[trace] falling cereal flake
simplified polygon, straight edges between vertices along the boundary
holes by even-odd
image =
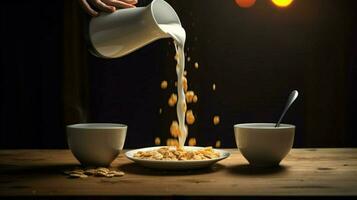
[[[187,57],[187,61],[190,62],[191,58],[189,57]]]
[[[159,108],[159,114],[162,114],[162,108]]]
[[[187,103],[191,103],[192,102],[195,95],[193,91],[187,91],[186,94],[185,93]]]
[[[179,145],[179,143],[177,139],[174,139],[171,138],[167,139],[167,140],[166,144],[167,142],[167,146],[174,146],[178,147]]]
[[[172,123],[170,127],[170,134],[174,137],[176,138],[177,137],[180,135],[179,125],[177,121],[175,120],[173,121],[172,122]]]
[[[191,125],[195,122],[195,118],[193,113],[192,110],[188,110],[186,113],[186,120],[187,124]]]
[[[198,62],[197,61],[196,63],[195,61],[194,66],[197,70],[199,66]]]
[[[160,145],[161,143],[161,141],[159,137],[156,137],[154,143],[155,141],[155,145]]]
[[[221,146],[221,141],[219,140],[217,140],[215,144],[216,149],[217,148],[220,148]]]
[[[214,125],[218,125],[220,122],[220,117],[219,116],[215,116],[214,115],[213,120]]]
[[[169,97],[168,104],[169,106],[174,107],[177,101],[177,95],[173,93],[172,95],[171,93],[170,99]]]
[[[171,143],[172,139],[167,139],[166,141],[166,145],[169,146],[171,146],[172,142]]]
[[[188,142],[188,145],[191,146],[196,146],[196,139],[194,138],[190,138]]]
[[[195,94],[192,100],[193,100],[193,103],[196,103],[198,100],[198,96],[196,95]]]
[[[216,84],[214,82],[212,86],[213,91],[217,90],[216,89]]]
[[[186,93],[188,89],[188,85],[187,80],[184,76],[182,79],[182,85],[184,89],[184,90]]]
[[[173,142],[173,146],[179,147],[179,141],[176,139],[174,139]]]
[[[168,85],[168,82],[165,80],[162,81],[160,87],[161,85],[161,89],[166,89]]]

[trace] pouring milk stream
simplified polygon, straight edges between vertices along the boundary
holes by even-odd
[[[187,108],[183,85],[185,62],[184,47],[186,36],[186,31],[182,28],[181,23],[175,11],[168,3],[163,0],[154,0],[151,4],[146,7],[131,8],[119,10],[111,14],[103,13],[97,17],[92,18],[89,27],[89,37],[92,48],[91,51],[95,56],[106,58],[116,58],[124,56],[156,40],[163,38],[173,38],[175,43],[177,66],[176,65],[177,80],[178,84],[177,87],[178,99],[176,107],[180,133],[178,137],[180,147],[183,147],[188,133],[185,123],[185,116]]]
[[[185,124],[185,115],[187,108],[187,107],[184,88],[183,89],[183,84],[185,64],[184,43],[185,43],[186,35],[185,30],[180,26],[176,24],[172,24],[170,25],[161,25],[162,29],[172,36],[174,40],[176,52],[177,66],[176,65],[177,80],[178,84],[177,85],[178,99],[176,107],[180,133],[178,137],[179,141],[179,146],[183,148],[187,135],[188,135],[188,131]]]

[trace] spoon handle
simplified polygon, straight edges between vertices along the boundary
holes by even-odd
[[[281,121],[292,104],[296,99],[298,96],[298,92],[297,90],[293,90],[290,94],[287,101],[284,109],[283,112],[280,117],[278,121],[275,126],[275,127],[279,127],[281,122]]]

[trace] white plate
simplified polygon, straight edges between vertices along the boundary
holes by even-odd
[[[230,156],[230,153],[226,151],[218,149],[214,149],[212,150],[219,152],[221,157],[207,160],[180,160],[176,161],[170,160],[153,160],[141,159],[134,157],[134,154],[139,151],[146,151],[158,149],[162,147],[163,146],[158,146],[156,147],[150,147],[133,150],[126,152],[125,155],[127,158],[143,166],[150,168],[160,169],[175,170],[193,169],[200,168],[208,167],[219,161],[224,159]],[[197,147],[185,146],[184,148],[187,150],[198,150],[203,148],[205,147]]]

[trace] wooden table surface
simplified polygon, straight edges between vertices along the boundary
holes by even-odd
[[[239,196],[243,197],[258,196],[357,196],[357,149],[340,148],[342,149],[293,149],[282,163],[279,168],[269,169],[251,169],[238,150],[234,149],[227,149],[233,154],[228,158],[207,169],[184,171],[159,171],[144,168],[125,158],[122,153],[114,162],[113,166],[117,167],[126,173],[123,177],[107,178],[91,177],[84,179],[69,179],[61,172],[79,165],[69,150],[0,150],[0,196],[105,196],[165,196],[169,197],[178,196]]]

